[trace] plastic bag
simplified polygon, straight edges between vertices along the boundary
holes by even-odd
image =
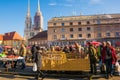
[[[35,63],[33,63],[33,71],[37,71],[37,64]]]
[[[117,62],[115,63],[116,69],[117,70],[115,71],[120,72],[120,67],[119,62]]]

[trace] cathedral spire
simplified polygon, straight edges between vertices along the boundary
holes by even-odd
[[[37,12],[40,12],[40,1],[38,0]]]
[[[27,16],[30,17],[30,0],[28,0],[28,7]]]

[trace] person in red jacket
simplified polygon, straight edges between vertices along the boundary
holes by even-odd
[[[102,53],[102,62],[105,63],[106,67],[106,78],[108,79],[110,75],[112,78],[112,65],[115,64],[116,60],[117,60],[116,55],[115,49],[111,46],[111,42],[107,41],[106,43],[106,47],[103,48]]]

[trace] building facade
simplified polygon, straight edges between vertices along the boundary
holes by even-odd
[[[0,44],[6,46],[13,46],[11,47],[15,46],[19,46],[23,41],[24,43],[24,39],[15,31],[11,32],[9,32],[2,35],[0,38],[1,39]]]
[[[102,41],[107,40],[111,40],[112,37],[112,42],[115,42],[120,40],[116,40],[120,37],[120,14],[100,14],[98,15],[85,15],[75,16],[61,17],[57,17],[53,18],[48,21],[48,41],[50,45],[64,45],[62,46],[69,44],[74,44],[74,42],[78,42],[79,44],[84,45],[86,42],[87,41],[97,40]]]
[[[30,1],[28,0],[28,9],[25,22],[24,36],[24,38],[26,41],[31,38],[35,35],[37,34],[43,30],[43,18],[42,14],[40,10],[40,5],[39,2],[40,4],[39,0],[38,1],[37,12],[35,13],[34,20],[34,24],[32,24],[32,21],[30,13]]]
[[[1,33],[0,35],[0,45],[2,45],[3,39],[3,35]]]
[[[47,30],[40,32],[36,35],[28,40],[30,46],[36,44],[42,47],[48,47],[48,43],[47,38],[48,37]]]

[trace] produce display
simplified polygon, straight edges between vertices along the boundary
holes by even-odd
[[[0,58],[8,57],[7,56],[7,55],[3,53],[0,53]]]
[[[19,56],[12,55],[8,55],[7,58],[18,58]]]
[[[0,58],[18,58],[20,56],[11,55],[7,55],[3,53],[0,53]]]

